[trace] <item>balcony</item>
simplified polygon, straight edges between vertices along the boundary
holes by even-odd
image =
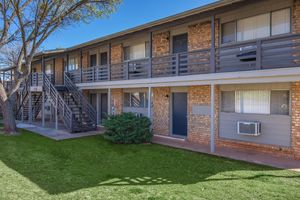
[[[138,79],[166,77],[179,76],[214,73],[229,72],[257,70],[273,69],[278,68],[285,68],[300,67],[300,34],[292,34],[283,36],[234,44],[221,46],[214,49],[206,49],[169,55],[165,56],[149,58],[108,65],[83,68],[69,72],[71,79],[76,83],[88,83],[106,81],[131,80]]]

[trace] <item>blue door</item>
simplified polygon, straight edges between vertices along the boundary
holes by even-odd
[[[172,121],[173,131],[173,135],[183,136],[187,136],[187,93],[181,92],[177,92],[179,93],[172,93]]]

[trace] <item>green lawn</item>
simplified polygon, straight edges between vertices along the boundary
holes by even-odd
[[[145,199],[215,199],[300,199],[300,174],[298,173],[245,163],[182,150],[174,149],[157,145],[114,145],[107,142],[100,136],[58,142],[23,131],[20,136],[13,137],[0,135],[0,199],[10,200],[27,199]]]

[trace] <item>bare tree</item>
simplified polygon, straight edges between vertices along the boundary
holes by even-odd
[[[79,22],[88,22],[97,17],[105,16],[114,11],[115,7],[119,0],[0,0],[0,22],[2,25],[0,28],[0,49],[4,49],[12,42],[16,41],[21,45],[15,52],[13,64],[15,65],[14,76],[14,86],[8,91],[6,91],[2,82],[0,82],[0,101],[4,119],[4,129],[6,133],[11,134],[17,133],[16,126],[12,103],[13,97],[18,90],[21,84],[29,75],[31,71],[31,63],[37,50],[45,40],[56,30],[73,24]]]

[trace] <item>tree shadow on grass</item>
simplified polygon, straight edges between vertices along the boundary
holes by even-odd
[[[17,137],[6,137],[0,136],[0,160],[10,168],[29,179],[50,194],[66,193],[85,188],[101,186],[125,186],[129,185],[133,186],[152,185],[175,184],[187,185],[201,182],[227,180],[256,179],[263,179],[267,177],[277,177],[276,173],[268,173],[277,170],[273,168],[245,163],[202,154],[155,145],[116,145],[106,142],[101,136],[56,142],[46,138],[29,133],[25,133]],[[299,174],[288,174],[286,175],[278,175],[278,178],[300,178]]]

